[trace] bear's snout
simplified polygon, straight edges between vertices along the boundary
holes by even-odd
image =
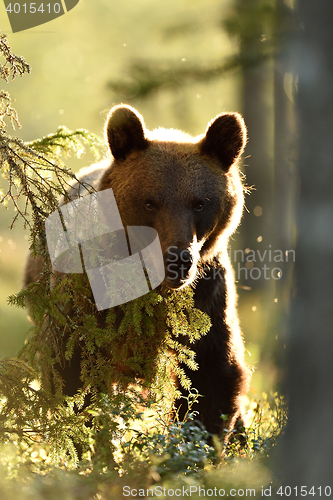
[[[180,288],[182,286],[190,279],[190,272],[193,266],[193,259],[191,254],[188,249],[181,249],[175,246],[170,246],[163,256],[164,260],[165,272],[165,277],[164,282],[169,288],[174,289]]]

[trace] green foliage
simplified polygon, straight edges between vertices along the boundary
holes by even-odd
[[[123,462],[129,465],[131,470],[137,468],[137,462],[145,462],[153,475],[160,480],[163,480],[177,474],[199,477],[204,467],[216,458],[215,449],[208,444],[210,436],[201,423],[195,420],[196,414],[193,408],[199,396],[194,391],[187,397],[188,411],[183,422],[177,421],[164,421],[162,413],[156,421],[157,425],[154,429],[136,429],[132,431],[133,435],[122,444]]]
[[[37,375],[31,367],[21,360],[17,359],[3,359],[0,363],[1,393],[0,412],[0,445],[17,444],[24,458],[28,449],[33,450],[38,443],[48,443],[49,452],[55,465],[68,454],[67,460],[71,463],[76,463],[77,457],[73,442],[84,442],[87,438],[87,429],[85,425],[86,419],[80,413],[76,413],[70,399],[64,404],[63,399],[41,390],[37,381]],[[80,400],[80,394],[76,399],[76,405]]]
[[[262,486],[268,485],[272,479],[270,473],[258,459],[267,457],[276,443],[277,431],[274,438],[270,433],[271,423],[277,424],[276,417],[285,413],[285,404],[275,394],[269,399],[265,394],[262,401],[251,401],[247,417],[250,423],[246,430],[246,441],[241,444],[237,442],[227,447],[215,438],[214,447],[207,444],[208,434],[200,425],[194,425],[195,395],[189,399],[189,413],[185,422],[168,422],[157,404],[147,405],[140,393],[130,392],[124,397],[102,396],[91,405],[90,412],[94,419],[92,428],[87,431],[90,435],[90,451],[77,467],[70,466],[69,456],[59,454],[57,463],[48,443],[41,439],[31,442],[17,442],[14,449],[9,443],[1,447],[0,474],[11,478],[11,482],[0,480],[0,490],[2,498],[11,499],[18,490],[22,499],[33,499],[60,498],[60,494],[69,499],[89,498],[112,499],[123,498],[123,488],[142,489],[195,487],[228,489],[233,488],[256,488],[258,493]],[[253,445],[260,433],[262,440],[261,447]]]
[[[12,108],[9,93],[0,90],[0,173],[7,182],[8,187],[5,193],[0,193],[0,203],[4,204],[11,203],[17,213],[12,222],[12,228],[17,220],[21,216],[25,226],[31,227],[32,249],[36,252],[38,245],[43,254],[45,254],[45,241],[44,222],[46,217],[57,207],[59,194],[64,195],[69,187],[69,181],[75,179],[75,175],[65,167],[61,158],[62,154],[68,155],[73,154],[81,158],[86,144],[98,159],[100,155],[99,151],[103,146],[102,141],[94,135],[84,130],[69,131],[64,127],[59,127],[57,132],[41,139],[26,143],[15,137],[8,135],[5,129],[6,125],[5,118],[10,118],[11,123],[20,126],[16,110]],[[5,64],[0,64],[0,77],[7,82],[11,74],[13,80],[17,75],[21,76],[26,72],[30,73],[30,67],[23,58],[12,53],[4,34],[0,34],[0,53],[5,59]],[[23,206],[18,201],[22,197],[24,201]]]
[[[84,150],[84,144],[88,145],[92,152],[98,153],[98,147],[101,147],[101,141],[92,134],[83,130],[71,132],[61,126],[57,132],[42,139],[28,143],[24,143],[17,138],[9,136],[4,130],[0,130],[0,150],[1,174],[7,181],[8,189],[0,198],[0,202],[6,205],[9,201],[17,212],[12,223],[12,228],[19,216],[23,219],[25,225],[32,229],[33,250],[36,251],[38,241],[45,249],[44,220],[57,207],[59,194],[64,195],[70,186],[70,180],[75,179],[75,175],[63,165],[60,154],[66,149],[66,155],[73,153],[81,157]],[[25,200],[22,208],[18,201],[21,198]]]
[[[249,449],[252,456],[259,454],[267,457],[273,446],[275,446],[282,430],[286,424],[287,420],[287,408],[283,396],[279,396],[276,392],[269,396],[265,392],[262,395],[262,400],[257,402],[252,411],[252,420],[250,421],[248,434]]]
[[[83,275],[71,275],[57,281],[50,290],[49,280],[50,272],[46,271],[37,283],[33,283],[16,295],[9,298],[10,303],[23,306],[28,302],[32,316],[36,324],[33,333],[24,348],[22,354],[36,369],[41,371],[44,389],[50,390],[55,381],[60,392],[62,384],[55,370],[55,364],[64,362],[63,352],[66,360],[70,360],[77,349],[81,352],[81,376],[84,386],[104,392],[108,392],[111,385],[117,381],[119,387],[125,390],[134,380],[144,388],[149,388],[156,394],[167,398],[168,393],[175,397],[176,391],[171,372],[180,378],[180,384],[189,389],[189,382],[178,362],[186,364],[193,369],[197,368],[194,358],[194,353],[186,343],[192,343],[210,330],[210,322],[207,316],[193,307],[193,290],[174,293],[164,292],[164,297],[154,291],[139,298],[115,308],[106,313],[94,313],[95,307],[87,277]],[[44,311],[48,311],[47,321]],[[51,279],[57,278],[52,274]]]
[[[5,59],[5,63],[0,65],[0,78],[8,82],[10,77],[13,81],[17,75],[21,76],[26,72],[30,73],[31,68],[26,62],[23,57],[13,54],[7,41],[6,36],[0,32],[0,56]],[[9,93],[2,90],[0,92],[0,140],[2,140],[5,126],[6,128],[5,117],[9,118],[14,129],[15,125],[20,126],[16,110],[11,107],[11,99]]]
[[[0,65],[0,78],[8,82],[10,75],[13,81],[17,75],[21,76],[26,72],[30,73],[31,68],[26,62],[22,56],[17,55],[13,54],[9,45],[5,34],[0,34],[0,52],[1,56],[5,59],[5,63]]]
[[[269,456],[270,451],[276,444],[282,431],[287,423],[287,408],[284,398],[276,393],[269,395],[263,392],[261,401],[255,400],[249,401],[248,408],[245,414],[246,419],[233,430],[233,435],[226,445],[224,455],[225,461],[233,461],[235,456],[239,455],[250,460],[261,457],[265,458]],[[217,443],[216,448],[219,448]]]
[[[81,158],[85,154],[86,150],[85,146],[87,146],[97,160],[100,158],[100,149],[106,149],[103,141],[95,135],[83,129],[78,129],[74,131],[68,130],[64,125],[58,128],[56,133],[47,136],[27,143],[32,149],[40,153],[57,162],[58,162],[62,154],[66,157],[74,154],[77,158]]]

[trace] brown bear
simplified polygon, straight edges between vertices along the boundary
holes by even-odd
[[[209,333],[198,340],[193,347],[199,367],[197,371],[184,368],[189,379],[201,396],[195,408],[199,419],[210,433],[219,435],[224,427],[232,429],[236,419],[241,414],[241,397],[245,392],[249,377],[249,371],[244,361],[244,348],[237,315],[234,277],[228,255],[228,240],[239,224],[244,204],[243,188],[237,164],[246,142],[246,129],[242,117],[237,113],[222,113],[209,123],[205,134],[194,138],[178,130],[157,129],[152,132],[148,131],[140,114],[130,106],[118,105],[111,109],[106,124],[106,136],[112,158],[102,164],[85,169],[78,175],[81,183],[93,186],[98,192],[112,187],[123,226],[146,226],[154,228],[158,233],[164,259],[165,277],[162,286],[173,290],[188,286],[194,289],[195,306],[210,316],[212,324]],[[73,394],[80,387],[80,361],[78,355],[62,374],[65,379],[65,392]],[[38,280],[43,264],[42,258],[29,260],[26,270],[25,284]],[[82,184],[76,183],[69,192],[70,198],[78,197]],[[181,419],[187,409],[183,405],[178,409]],[[229,415],[227,423],[220,418],[222,414]]]

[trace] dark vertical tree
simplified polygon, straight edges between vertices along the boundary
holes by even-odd
[[[240,42],[240,51],[242,63],[241,68],[243,83],[243,101],[242,112],[248,129],[249,141],[246,150],[245,171],[248,185],[255,187],[250,196],[246,201],[247,210],[242,221],[242,247],[254,250],[265,248],[271,243],[273,184],[273,163],[272,148],[273,144],[272,83],[272,60],[267,49],[267,39],[271,36],[265,29],[271,30],[271,19],[274,2],[266,2],[255,0],[239,0],[236,4],[236,10],[239,19],[238,34]],[[269,283],[263,279],[251,279],[243,283],[255,288],[261,288]]]
[[[292,124],[293,104],[287,96],[285,82],[287,69],[284,54],[284,40],[289,27],[290,9],[283,0],[236,0],[234,15],[226,19],[224,23],[228,32],[239,40],[240,52],[239,56],[241,73],[243,80],[243,102],[242,111],[248,128],[249,142],[246,150],[245,171],[248,185],[255,187],[246,203],[248,210],[244,215],[239,245],[244,249],[248,248],[257,253],[272,250],[284,250],[292,248],[291,239],[292,218],[290,214],[293,200],[294,185],[292,181],[290,140],[294,137],[291,132]],[[276,283],[262,272],[259,279],[257,269],[253,276],[251,270],[246,281],[244,274],[239,277],[241,282],[253,289],[269,291],[264,300],[271,305],[273,298],[279,295],[275,290],[283,287],[286,281],[285,265],[279,264],[283,270],[281,282]],[[269,262],[270,269],[274,268],[274,262]],[[246,266],[250,268],[250,261]]]
[[[277,389],[283,393],[282,382],[285,365],[285,341],[287,325],[287,319],[292,289],[292,276],[294,260],[295,238],[295,203],[296,181],[296,125],[294,100],[295,88],[295,80],[288,56],[288,41],[291,31],[294,17],[291,9],[287,7],[284,0],[276,0],[276,7],[283,21],[280,26],[280,37],[278,49],[275,53],[273,64],[273,99],[274,133],[273,156],[274,160],[273,171],[273,197],[271,203],[271,224],[272,230],[270,234],[272,249],[284,253],[284,261],[277,264],[282,271],[282,276],[280,280],[275,280],[272,289],[274,296],[279,303],[279,307],[274,307],[271,311],[276,313],[271,315],[271,335],[266,338],[267,347],[263,350],[268,364],[274,363],[277,375]],[[276,339],[272,349],[272,338]]]
[[[291,45],[291,54],[299,81],[297,101],[299,132],[299,158],[298,162],[299,196],[297,207],[297,245],[295,269],[296,297],[292,304],[288,350],[288,371],[287,386],[290,402],[290,418],[283,444],[280,450],[280,471],[285,485],[321,488],[323,497],[325,486],[333,485],[332,471],[333,467],[333,399],[332,395],[333,379],[333,309],[332,305],[333,289],[333,143],[332,139],[333,123],[333,60],[332,56],[333,38],[333,4],[328,0],[299,0],[298,7],[299,28]]]
[[[287,54],[286,42],[288,38],[292,24],[291,11],[286,8],[284,0],[276,0],[277,7],[284,20],[282,27],[283,34],[280,41],[280,49],[276,52],[274,60],[274,87],[273,91],[274,99],[274,209],[273,215],[274,219],[274,247],[280,249],[291,249],[294,244],[293,232],[294,222],[295,165],[295,113],[294,105],[295,81]]]

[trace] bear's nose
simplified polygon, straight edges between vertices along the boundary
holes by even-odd
[[[186,249],[180,249],[176,247],[171,247],[163,254],[165,269],[165,279],[166,283],[172,287],[176,288],[181,286],[188,278],[188,274],[193,264],[193,260],[190,252]]]

